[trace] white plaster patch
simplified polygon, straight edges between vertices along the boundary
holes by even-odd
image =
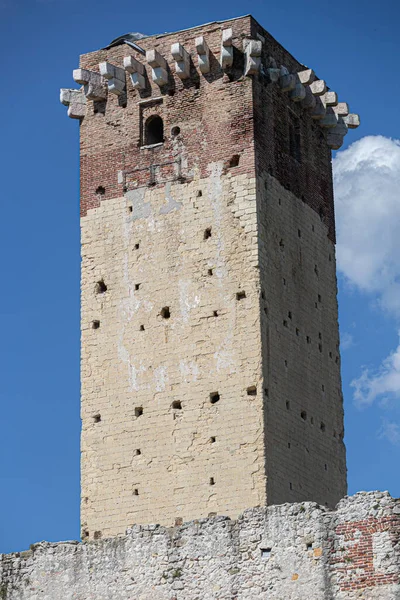
[[[180,373],[185,383],[188,383],[197,381],[199,374],[199,369],[197,364],[195,361],[191,361],[181,360],[179,364]]]
[[[198,306],[200,302],[200,296],[190,292],[190,288],[192,283],[190,280],[179,280],[178,287],[179,285],[179,292],[180,310],[182,319],[186,323],[188,322],[189,316],[190,311]]]
[[[224,371],[230,374],[234,373],[236,369],[236,364],[232,348],[233,340],[233,331],[224,338],[218,349],[214,354],[214,356],[216,363],[216,372]]]
[[[165,366],[158,366],[154,371],[154,376],[156,391],[159,392],[165,391],[168,378],[167,367]]]
[[[214,226],[217,239],[217,254],[215,262],[216,268],[216,272],[220,285],[222,279],[228,274],[223,256],[224,246],[224,241],[222,235],[223,229],[222,225],[224,212],[222,204],[223,192],[222,179],[223,161],[209,164],[210,179],[208,186],[208,196],[211,202],[214,218]]]

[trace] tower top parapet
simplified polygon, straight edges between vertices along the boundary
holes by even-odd
[[[97,54],[101,59],[89,68],[73,70],[74,81],[81,85],[80,89],[62,89],[60,98],[62,103],[68,106],[68,116],[81,120],[86,116],[87,101],[107,101],[109,93],[118,96],[121,109],[128,104],[128,89],[132,87],[141,98],[151,95],[151,81],[155,84],[161,95],[168,94],[169,89],[179,79],[187,85],[198,80],[201,75],[206,78],[216,74],[225,75],[232,80],[249,77],[259,77],[266,87],[275,86],[293,102],[297,104],[316,121],[324,132],[328,147],[335,150],[340,148],[349,129],[357,128],[360,123],[359,114],[350,113],[348,102],[339,101],[338,94],[330,89],[324,80],[318,78],[313,70],[300,65],[294,69],[292,65],[284,64],[274,52],[263,35],[257,32],[255,36],[235,32],[235,23],[248,17],[242,17],[224,22],[218,22],[172,33],[146,37],[141,34],[126,34],[117,38],[103,50],[90,54],[94,58]],[[220,29],[220,44],[218,49],[210,47],[206,28],[211,26]],[[158,49],[160,38],[171,37],[171,43],[168,51]],[[124,46],[123,56],[114,54],[115,46]],[[234,79],[230,73],[234,70],[238,73]]]

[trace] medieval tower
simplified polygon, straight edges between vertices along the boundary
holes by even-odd
[[[80,119],[82,263],[82,534],[85,539],[118,535],[134,522],[170,525],[216,513],[235,517],[245,509],[261,505],[312,500],[332,508],[346,492],[346,465],[344,444],[335,265],[335,231],[330,149],[338,149],[349,127],[356,127],[359,121],[315,73],[297,61],[250,16],[170,34],[122,37],[105,49],[83,55],[74,76],[81,90],[62,90],[61,97],[71,117]]]

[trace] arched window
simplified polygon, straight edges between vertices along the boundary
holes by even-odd
[[[164,142],[164,132],[163,121],[161,117],[157,115],[153,115],[148,118],[145,124],[145,145],[150,145]]]

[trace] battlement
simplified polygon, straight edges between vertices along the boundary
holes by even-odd
[[[254,20],[250,17],[242,17],[231,22],[215,23],[189,30],[140,39],[137,51],[130,45],[122,44],[123,56],[120,47],[117,52],[114,47],[85,55],[82,59],[82,64],[90,64],[90,68],[77,69],[72,73],[75,82],[84,86],[79,90],[61,89],[61,102],[68,106],[68,115],[72,118],[83,119],[86,114],[86,99],[98,102],[107,101],[108,93],[117,96],[121,110],[129,101],[128,86],[144,99],[151,94],[150,80],[157,86],[162,94],[167,94],[176,88],[179,81],[185,86],[198,86],[201,74],[207,81],[226,75],[232,82],[242,77],[259,76],[265,86],[276,85],[293,103],[297,103],[315,120],[326,133],[326,141],[329,148],[339,149],[349,129],[359,127],[360,121],[358,114],[351,113],[347,103],[339,100],[336,92],[330,90],[325,81],[318,78],[312,69],[301,67],[297,69],[282,63],[278,55],[274,56],[265,35],[258,33],[256,39],[251,38],[251,32],[243,28],[243,24]],[[157,46],[162,46],[162,52],[158,51]],[[94,63],[97,57],[100,62]]]
[[[397,600],[400,592],[400,503],[387,493],[372,492],[357,494],[342,500],[334,511],[328,511],[314,503],[292,504],[247,510],[235,521],[222,516],[198,520],[167,529],[156,525],[130,527],[124,536],[81,544],[74,542],[34,544],[27,552],[1,556],[0,567],[1,589],[6,600],[73,598],[160,600],[234,599],[239,600],[289,599],[304,600],[357,600],[361,598],[372,600]]]

